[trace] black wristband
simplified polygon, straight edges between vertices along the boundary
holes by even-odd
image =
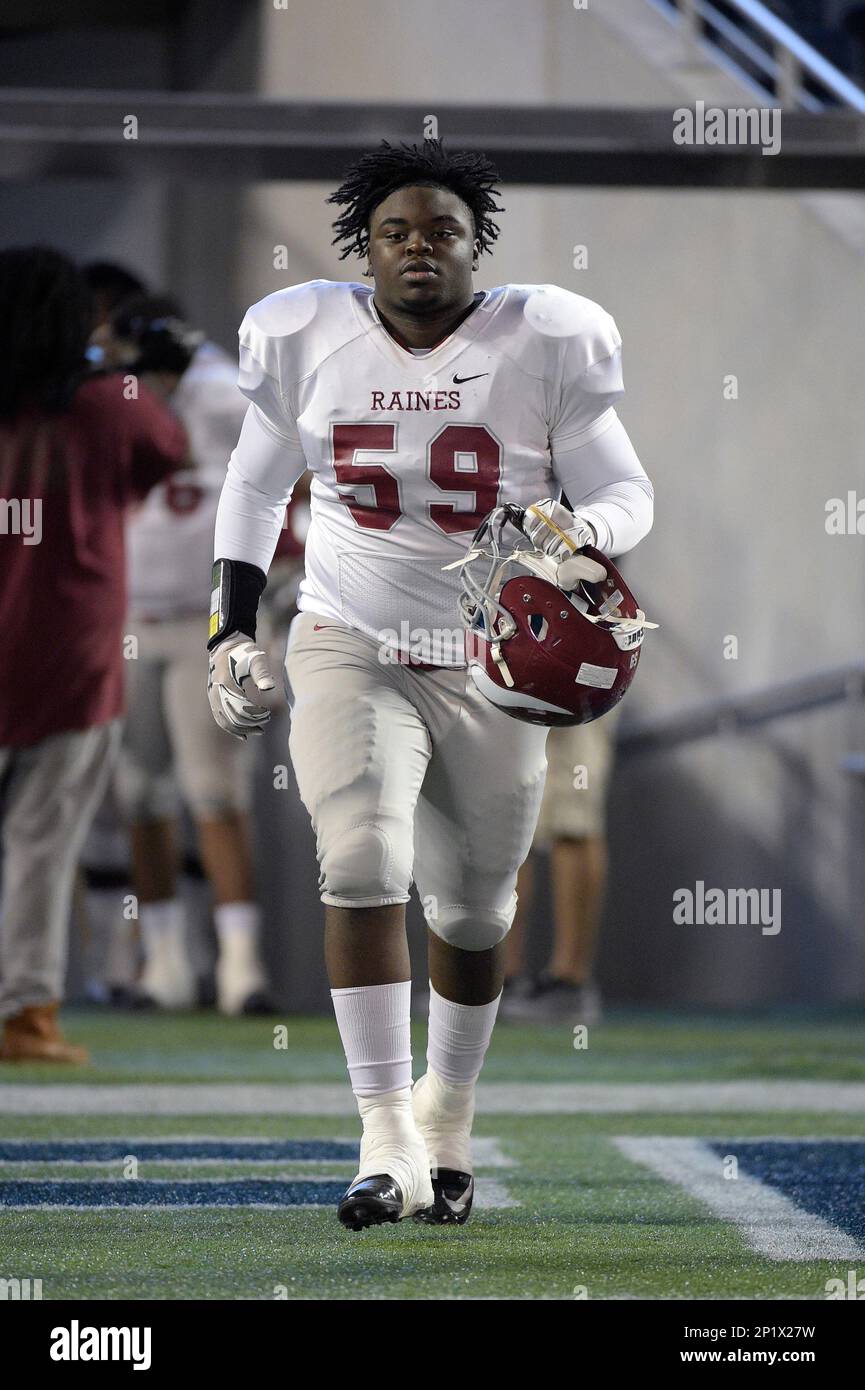
[[[267,582],[265,573],[249,562],[219,559],[213,565],[208,650],[211,650],[231,632],[240,631],[252,638],[256,636],[258,602]]]

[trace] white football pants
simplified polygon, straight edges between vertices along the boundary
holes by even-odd
[[[503,939],[512,923],[516,905],[515,877],[531,846],[544,786],[547,729],[518,721],[491,706],[475,688],[466,669],[425,669],[386,661],[375,638],[306,611],[292,622],[285,662],[286,689],[291,709],[290,752],[301,795],[316,832],[322,902],[352,908],[405,903],[414,877],[429,926],[440,938],[462,949],[485,951]]]

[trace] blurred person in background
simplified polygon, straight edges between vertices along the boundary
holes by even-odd
[[[138,1000],[165,1008],[190,1007],[199,997],[184,905],[178,890],[180,862],[178,822],[182,798],[194,819],[202,863],[212,889],[217,940],[216,993],[218,1008],[227,1015],[269,1010],[268,988],[260,951],[260,911],[256,899],[250,838],[251,760],[242,745],[224,739],[212,719],[204,693],[198,652],[206,627],[210,596],[208,576],[216,507],[248,404],[236,385],[237,363],[187,323],[180,305],[168,296],[140,296],[125,300],[98,336],[109,367],[146,375],[187,427],[194,469],[176,474],[152,492],[130,518],[127,531],[129,566],[129,626],[138,643],[137,659],[129,663],[129,703],[116,783],[118,799],[128,819],[131,839],[133,886],[137,900],[143,965]]]
[[[601,998],[592,974],[607,879],[606,805],[614,755],[614,735],[618,709],[588,724],[551,729],[547,744],[547,779],[532,852],[518,873],[518,907],[513,929],[507,940],[506,983],[500,1013],[504,1019],[538,1023],[566,1018],[574,1024],[592,1025],[601,1021]],[[535,979],[526,973],[526,931],[530,930],[538,850],[549,850],[554,938],[547,967]]]
[[[95,261],[84,265],[84,274],[91,291],[93,319],[93,332],[90,343],[100,352],[103,336],[110,336],[110,322],[114,313],[124,301],[147,292],[144,283],[132,272],[117,263],[105,261]]]
[[[145,386],[91,370],[86,357],[93,307],[86,278],[65,256],[39,247],[0,251],[0,494],[3,524],[0,533],[0,625],[6,649],[0,685],[0,834],[4,856],[0,905],[0,1060],[87,1061],[86,1051],[67,1042],[57,1026],[66,965],[70,905],[78,853],[107,780],[119,740],[123,698],[123,636],[126,607],[124,524],[127,508],[184,462],[188,446],[182,425]]]

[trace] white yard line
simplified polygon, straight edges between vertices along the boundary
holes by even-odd
[[[680,1187],[702,1202],[718,1217],[735,1225],[751,1249],[773,1260],[860,1259],[865,1257],[865,1247],[851,1235],[821,1218],[802,1209],[780,1192],[755,1178],[742,1174],[736,1178],[725,1178],[723,1158],[700,1139],[625,1136],[616,1138],[615,1143],[624,1155]],[[731,1141],[731,1152],[735,1153],[735,1143]]]
[[[474,1207],[488,1209],[515,1208],[522,1204],[510,1195],[506,1186],[497,1180],[481,1176],[476,1178],[474,1201]]]
[[[605,1084],[601,1083],[482,1083],[478,1088],[478,1114],[679,1113],[711,1112],[758,1113],[806,1110],[817,1113],[862,1113],[865,1118],[865,1084],[856,1082],[770,1081]],[[0,1114],[35,1115],[223,1115],[357,1116],[354,1099],[346,1084],[151,1084],[105,1085],[0,1083]]]

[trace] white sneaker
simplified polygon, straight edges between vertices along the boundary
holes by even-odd
[[[182,940],[173,934],[164,934],[158,941],[150,943],[148,956],[138,985],[139,993],[162,1009],[179,1009],[192,1007],[196,1002],[197,994],[195,977]]]
[[[407,1087],[378,1096],[358,1099],[358,1106],[363,1123],[359,1171],[338,1206],[338,1218],[348,1229],[359,1230],[374,1225],[402,1220],[430,1206],[434,1199],[426,1146],[416,1127],[412,1113],[411,1090]]]
[[[429,1158],[434,1200],[429,1207],[417,1213],[415,1219],[426,1224],[465,1224],[470,1214],[474,1192],[471,1134],[475,1104],[475,1084],[455,1085],[443,1081],[431,1068],[415,1083],[412,1093],[412,1106],[417,1127],[425,1142]]]
[[[216,970],[217,1005],[221,1013],[228,1015],[240,1015],[250,1002],[263,999],[267,992],[267,982],[255,940],[237,932],[221,940]]]

